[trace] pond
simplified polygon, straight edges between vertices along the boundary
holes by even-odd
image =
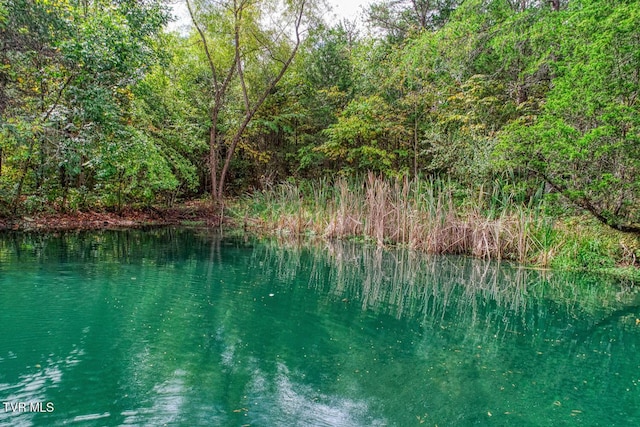
[[[640,425],[640,295],[637,288],[594,276],[540,271],[464,257],[435,257],[403,250],[388,250],[352,244],[325,243],[313,246],[222,237],[198,230],[165,228],[142,231],[77,232],[54,235],[16,233],[0,235],[0,426],[81,426],[419,426],[486,426]]]

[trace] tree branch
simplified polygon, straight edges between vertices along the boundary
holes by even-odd
[[[569,189],[564,185],[553,180],[546,174],[538,170],[534,170],[530,169],[533,173],[538,175],[553,188],[577,206],[587,211],[602,223],[616,230],[626,233],[631,233],[640,235],[640,225],[628,223],[623,223],[605,215],[585,197],[576,198],[569,195]]]
[[[247,112],[243,121],[235,134],[231,144],[228,150],[218,184],[218,198],[221,199],[223,192],[226,175],[236,148],[241,139],[244,132],[254,116],[286,72],[293,60],[298,50],[301,43],[301,26],[305,8],[306,0],[302,0],[299,10],[296,17],[295,26],[295,42],[292,51],[276,76],[268,85],[256,102]]]
[[[241,55],[240,48],[240,24],[242,19],[242,15],[244,3],[239,6],[240,7],[234,7],[234,31],[235,51],[238,76],[240,81],[243,97],[245,108],[245,114],[249,114],[250,108],[250,103],[242,65]],[[235,0],[233,5],[235,6]]]
[[[199,34],[202,41],[204,50],[212,73],[215,90],[217,92],[218,88],[217,75],[217,70],[209,50],[207,40],[205,35],[203,31],[198,23],[196,19],[191,5],[190,0],[186,0],[186,4],[192,21],[195,27]]]

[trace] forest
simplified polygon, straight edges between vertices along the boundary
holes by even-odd
[[[380,244],[397,243],[435,253],[462,253],[570,268],[625,268],[638,278],[640,254],[640,0],[377,0],[364,10],[363,21],[335,20],[321,0],[185,0],[190,27],[171,31],[172,9],[164,0],[4,0],[0,5],[0,218],[54,212],[121,211],[126,208],[169,207],[192,200],[205,200],[249,227],[337,237],[360,236]]]

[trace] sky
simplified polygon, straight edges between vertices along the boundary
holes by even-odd
[[[326,0],[332,6],[332,12],[330,12],[326,18],[328,23],[336,22],[346,18],[350,20],[357,18],[361,15],[362,7],[371,3],[373,0]],[[178,30],[184,26],[189,24],[190,22],[186,5],[185,0],[175,0],[172,2],[173,12],[177,17],[177,21],[171,23],[170,28]],[[335,15],[335,22],[330,16]]]
[[[371,0],[327,0],[331,5],[333,9],[333,13],[337,15],[338,19],[346,18],[351,19],[358,17],[361,12],[362,6],[371,3]]]

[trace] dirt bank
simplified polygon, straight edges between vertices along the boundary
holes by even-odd
[[[12,218],[0,218],[0,230],[21,230],[25,231],[34,230],[48,231],[73,230],[84,230],[130,228],[134,228],[146,226],[177,225],[196,225],[212,227],[220,225],[220,216],[215,213],[215,208],[207,201],[191,201],[184,204],[170,208],[158,207],[151,207],[139,209],[128,208],[118,212],[98,211],[76,212],[56,212],[28,215]]]

